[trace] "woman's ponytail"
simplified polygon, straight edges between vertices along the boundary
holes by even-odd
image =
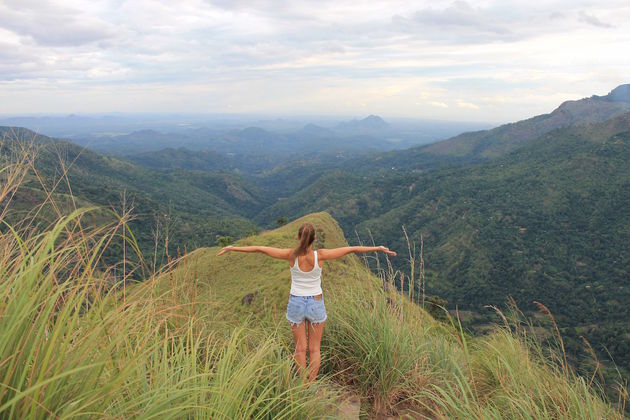
[[[300,226],[298,233],[298,238],[299,242],[297,247],[293,251],[294,257],[300,256],[305,254],[307,249],[313,242],[315,238],[315,229],[311,223],[305,223]]]

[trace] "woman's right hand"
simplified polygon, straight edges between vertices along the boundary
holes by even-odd
[[[230,245],[230,246],[223,247],[219,253],[218,252],[217,256],[225,255],[224,254],[231,251],[233,247],[233,246]]]

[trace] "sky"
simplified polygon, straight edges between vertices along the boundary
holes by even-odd
[[[257,114],[276,116],[305,115],[329,115],[401,117],[488,122],[509,122],[551,111],[563,101],[605,94],[618,85],[630,82],[630,4],[629,0],[473,1],[249,0],[163,0],[0,0],[0,114],[143,112]]]

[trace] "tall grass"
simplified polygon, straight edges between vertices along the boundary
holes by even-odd
[[[17,229],[4,222],[0,234],[0,400],[0,416],[9,418],[130,417],[155,418],[291,418],[313,416],[326,417],[333,413],[326,392],[318,394],[292,373],[291,358],[281,340],[276,335],[236,328],[226,339],[214,337],[211,320],[198,316],[182,296],[190,296],[190,284],[171,284],[171,289],[159,295],[156,286],[157,273],[143,283],[130,286],[123,295],[121,282],[113,283],[107,274],[110,270],[101,259],[105,248],[127,223],[124,216],[111,224],[88,229],[80,222],[92,209],[79,209],[66,216],[62,216],[49,228],[42,230],[26,219]],[[28,169],[27,159],[4,162],[2,196],[5,205]],[[129,243],[134,239],[125,228]]]
[[[595,383],[575,374],[562,355],[561,350],[544,348],[531,329],[522,328],[523,321],[516,317],[483,337],[473,338],[464,332],[457,319],[451,318],[451,326],[435,321],[403,295],[376,288],[360,288],[338,292],[333,298],[334,307],[324,344],[329,369],[336,379],[361,393],[370,404],[372,415],[409,415],[413,417],[448,418],[523,418],[606,419],[623,418],[623,404],[617,407],[607,402],[602,388]]]
[[[207,327],[212,323],[190,316],[185,307],[169,304],[172,295],[154,296],[151,282],[137,286],[124,303],[119,289],[110,288],[94,275],[95,256],[106,238],[100,238],[91,248],[84,243],[72,244],[62,240],[61,232],[85,211],[79,211],[58,222],[53,229],[24,241],[13,232],[5,232],[0,241],[8,239],[18,248],[2,267],[0,290],[3,298],[0,302],[0,415],[18,418],[100,416],[161,418],[170,417],[231,418],[291,418],[314,413],[325,417],[330,411],[327,399],[313,398],[314,393],[292,374],[290,357],[279,339],[241,328],[234,331],[227,342],[215,339]]]
[[[427,344],[423,339],[431,328],[440,327],[425,316],[424,323],[420,317],[405,310],[401,296],[396,293],[383,292],[378,289],[368,290],[358,288],[339,293],[329,300],[334,308],[331,312],[329,327],[323,343],[325,356],[329,361],[327,366],[339,380],[352,386],[371,401],[375,412],[391,412],[397,404],[404,403],[422,388],[430,379],[432,373],[428,367],[429,359],[423,350]]]

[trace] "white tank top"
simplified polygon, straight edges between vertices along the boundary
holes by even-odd
[[[298,259],[296,256],[294,264],[290,269],[292,280],[290,294],[297,296],[315,296],[323,293],[321,287],[321,273],[322,271],[318,264],[318,256],[317,251],[314,251],[314,266],[312,270],[308,272],[304,272],[299,268]]]

